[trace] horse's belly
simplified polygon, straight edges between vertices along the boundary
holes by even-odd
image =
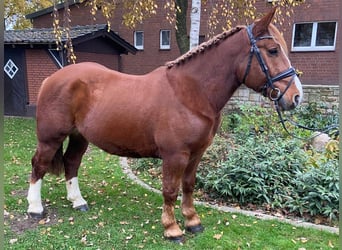
[[[128,157],[137,158],[148,157],[159,158],[159,156],[155,147],[135,149],[130,148],[122,146],[113,145],[107,146],[101,146],[101,145],[98,147],[109,153],[115,155]]]
[[[97,130],[92,132],[88,131],[85,133],[80,132],[88,141],[103,150],[111,154],[121,156],[138,158],[145,157],[159,157],[158,151],[157,147],[153,141],[149,139],[146,135],[142,137],[143,133],[139,134],[129,134],[121,133],[123,134],[111,133],[107,133],[101,130]]]

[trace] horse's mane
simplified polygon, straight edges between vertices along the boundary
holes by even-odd
[[[182,63],[196,55],[200,53],[205,52],[206,49],[218,44],[222,41],[236,33],[241,30],[244,26],[238,26],[236,27],[231,29],[227,31],[225,31],[209,40],[201,44],[182,55],[176,59],[172,61],[166,62],[165,65],[169,68],[174,67],[172,66],[178,65]]]

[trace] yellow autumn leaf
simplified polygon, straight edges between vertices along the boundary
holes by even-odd
[[[213,237],[214,239],[219,240],[222,238],[223,234],[223,232],[219,233],[221,234],[215,234]]]
[[[331,241],[332,240],[329,240],[328,245],[330,248],[334,248],[334,246]]]

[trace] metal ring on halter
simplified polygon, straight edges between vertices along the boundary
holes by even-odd
[[[280,89],[278,88],[271,88],[270,91],[269,95],[269,99],[272,101],[278,101],[280,99],[281,93]],[[276,97],[273,97],[274,92],[276,92]]]

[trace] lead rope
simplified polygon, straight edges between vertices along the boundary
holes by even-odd
[[[278,101],[274,101],[274,103],[278,116],[279,119],[282,126],[287,133],[294,138],[307,141],[311,140],[316,137],[324,133],[326,133],[336,128],[338,128],[339,125],[338,124],[334,124],[321,128],[314,128],[305,126],[293,121],[294,120],[288,119],[284,120],[278,105]],[[295,135],[295,134],[290,132],[286,127],[285,122],[288,122],[294,126],[295,126],[302,129],[316,132],[320,132],[318,133],[306,138],[299,136]]]

